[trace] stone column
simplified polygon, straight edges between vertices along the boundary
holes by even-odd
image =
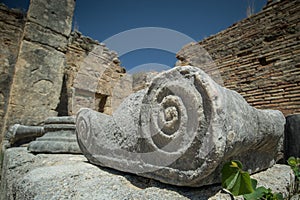
[[[63,78],[65,57],[65,53],[69,35],[71,31],[72,19],[75,4],[74,0],[47,1],[31,0],[27,16],[27,21],[24,28],[23,39],[22,39],[15,68],[15,72],[12,83],[9,102],[5,120],[4,130],[10,125],[14,124],[35,125],[39,124],[48,117],[57,115],[57,106],[59,101]]]
[[[45,133],[42,137],[37,138],[36,140],[29,143],[28,148],[29,151],[35,153],[77,153],[75,154],[81,153],[76,139],[75,130],[75,120],[74,116],[65,116],[61,117],[50,117],[45,120],[45,124],[43,128]]]
[[[224,163],[233,159],[240,160],[249,171],[254,172],[266,169],[275,163],[278,147],[284,132],[285,119],[281,111],[269,110],[259,110],[252,107],[237,93],[222,87],[212,80],[208,75],[198,68],[186,66],[175,68],[160,74],[154,78],[148,89],[140,91],[128,97],[120,106],[112,116],[110,116],[87,109],[81,109],[77,115],[76,130],[79,145],[83,153],[92,163],[152,178],[170,184],[185,186],[201,186],[220,182],[220,170]]]

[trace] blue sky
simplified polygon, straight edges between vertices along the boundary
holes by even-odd
[[[253,6],[255,13],[259,12],[266,4],[266,0],[196,0],[84,0],[77,0],[74,16],[74,22],[79,31],[88,36],[101,42],[121,32],[137,28],[148,27],[159,27],[173,30],[186,35],[194,40],[198,41],[204,38],[217,33],[227,28],[233,24],[247,17],[247,6]],[[164,50],[151,48],[141,48],[141,49],[126,53],[120,57],[121,61],[121,65],[129,69],[148,63],[158,63],[172,67],[176,61],[175,53]],[[30,0],[0,0],[10,7],[24,8],[27,9]],[[134,41],[129,42],[134,43]]]

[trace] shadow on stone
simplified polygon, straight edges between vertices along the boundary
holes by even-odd
[[[160,182],[150,178],[142,177],[138,175],[133,174],[119,171],[114,169],[100,166],[97,166],[100,170],[105,171],[108,173],[126,178],[131,184],[139,189],[143,190],[151,188],[157,188],[161,190],[166,190],[175,192],[183,196],[192,200],[207,199],[210,197],[214,196],[219,192],[223,189],[222,188],[220,184],[214,184],[212,185],[193,188],[184,186],[176,186],[163,183]]]
[[[296,114],[294,115],[290,115],[286,117],[285,131],[284,152],[285,156],[285,160],[289,160],[287,159],[292,156],[296,157],[300,157],[300,114]]]

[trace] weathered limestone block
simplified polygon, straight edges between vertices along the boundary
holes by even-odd
[[[128,97],[120,106],[117,111],[110,116],[87,109],[82,109],[78,112],[76,124],[77,137],[80,148],[89,161],[95,164],[137,174],[171,184],[185,186],[201,186],[220,182],[220,169],[224,162],[233,159],[239,159],[251,173],[268,168],[274,164],[274,160],[277,154],[278,144],[283,136],[285,119],[280,111],[270,110],[259,110],[252,107],[236,92],[223,88],[213,81],[208,75],[198,68],[187,66],[175,68],[160,74],[154,78],[148,89],[140,91]]]
[[[24,39],[30,41],[43,44],[43,45],[47,45],[57,49],[58,50],[62,51],[66,51],[66,47],[68,42],[67,37],[61,34],[59,34],[52,30],[38,24],[31,22],[27,22],[25,27],[24,34]]]
[[[28,9],[26,21],[23,32],[18,51],[11,88],[10,94],[4,120],[3,131],[13,124],[38,125],[42,123],[44,119],[50,116],[57,116],[62,87],[65,63],[65,53],[68,40],[67,39],[71,31],[73,13],[75,5],[75,0],[47,1],[32,0]]]
[[[293,114],[295,115],[290,115],[286,117],[285,134],[285,152],[284,150],[285,158],[287,159],[292,156],[296,157],[300,157],[300,114]]]
[[[50,117],[45,120],[44,130],[45,134],[29,144],[28,149],[30,152],[39,153],[81,153],[81,152],[77,143],[75,132],[75,118],[72,116],[65,116],[63,117]]]
[[[69,199],[84,200],[89,199],[106,200],[110,199],[119,200],[129,199],[148,200],[188,200],[192,199],[203,200],[232,200],[230,195],[221,191],[221,185],[214,185],[207,187],[198,188],[178,187],[161,183],[154,180],[141,177],[126,173],[118,172],[112,169],[98,167],[88,163],[85,157],[81,155],[61,154],[39,154],[35,155],[30,153],[24,148],[19,147],[6,150],[3,163],[1,187],[0,188],[0,199],[28,200],[37,199]],[[263,172],[255,174],[254,178],[258,179],[260,184],[275,191],[283,192],[285,198],[290,195],[288,189],[295,183],[293,173],[290,167],[285,165],[274,165],[273,167]]]
[[[6,122],[10,125],[12,124],[37,125],[42,122],[48,117],[57,115],[56,107],[57,107],[59,100],[62,82],[64,61],[64,54],[49,47],[40,45],[27,41],[23,41],[21,47],[17,63],[16,64],[16,71],[12,87]]]
[[[29,21],[39,24],[54,31],[62,34],[66,36],[70,35],[72,24],[72,19],[73,13],[75,6],[75,1],[73,0],[51,1],[47,1],[31,0],[27,16]]]
[[[4,5],[0,3],[0,36],[1,34],[0,41],[0,144],[2,140],[2,131],[4,124],[4,120],[5,114],[7,110],[7,106],[9,97],[11,83],[13,78],[14,71],[14,67],[16,62],[22,34],[24,23],[24,15],[21,11],[15,10],[11,10]]]

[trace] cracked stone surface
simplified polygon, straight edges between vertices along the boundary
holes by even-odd
[[[154,180],[106,168],[98,167],[87,162],[86,158],[82,155],[60,154],[41,154],[35,155],[30,153],[22,147],[8,149],[5,153],[1,184],[0,199],[13,199],[18,200],[41,199],[93,199],[102,200],[113,199],[117,200],[130,199],[144,199],[185,200],[183,199],[212,200],[231,200],[230,195],[222,191],[219,184],[215,185],[197,188],[181,187],[173,186],[161,183]],[[255,178],[259,179],[259,183],[274,190],[284,192],[288,192],[288,188],[294,184],[294,177],[290,168],[285,165],[276,165],[265,172],[256,174]],[[276,176],[270,178],[270,174],[276,174]]]

